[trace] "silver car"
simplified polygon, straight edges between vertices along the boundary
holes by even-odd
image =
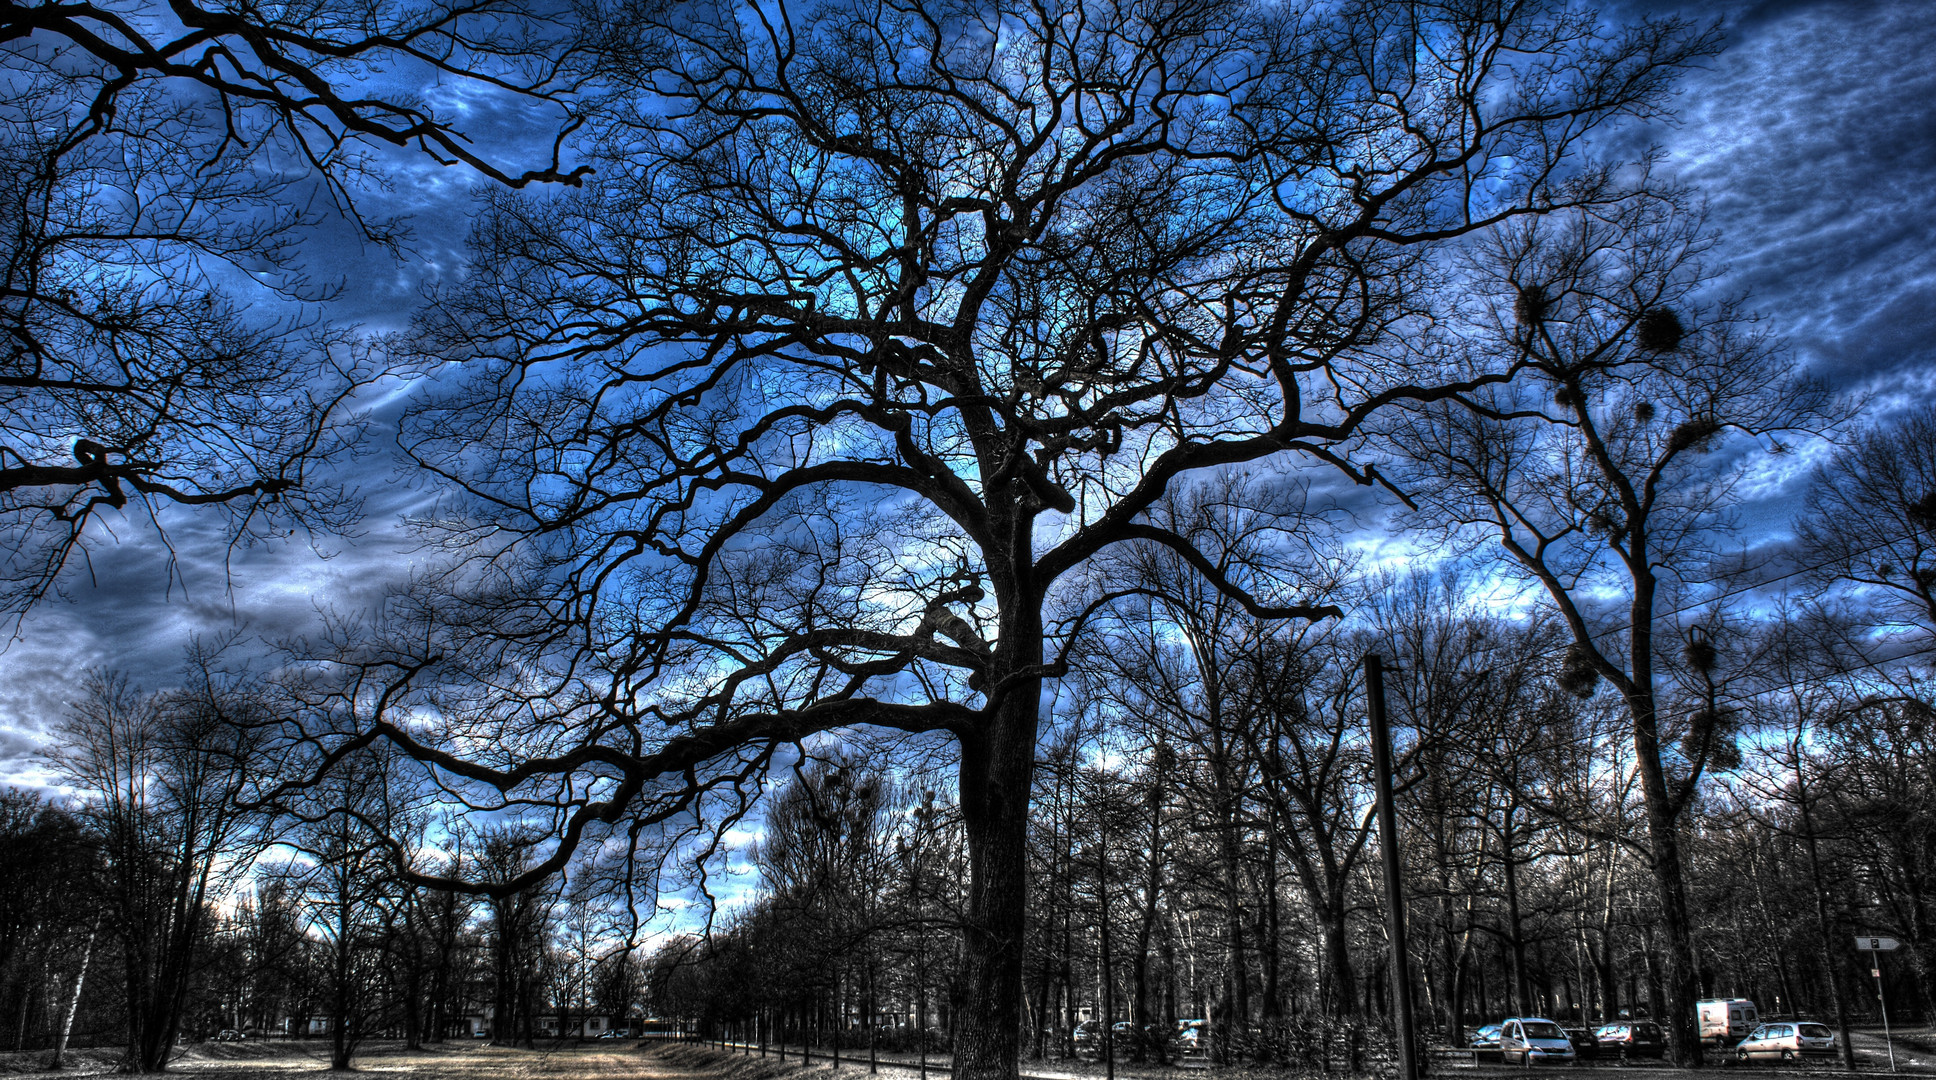
[[[1799,1021],[1791,1022],[1764,1023],[1754,1029],[1736,1046],[1735,1057],[1742,1062],[1757,1059],[1793,1060],[1811,1057],[1833,1057],[1837,1051],[1837,1039],[1832,1029],[1818,1022]]]
[[[1504,1060],[1508,1063],[1527,1065],[1539,1062],[1570,1063],[1576,1059],[1576,1053],[1569,1037],[1557,1023],[1543,1018],[1510,1018],[1501,1022],[1498,1047]]]

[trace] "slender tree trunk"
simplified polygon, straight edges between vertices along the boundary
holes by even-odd
[[[1800,763],[1799,746],[1793,743],[1796,757],[1797,794],[1802,820],[1804,845],[1808,858],[1819,939],[1834,1006],[1843,1068],[1852,1072],[1857,1069],[1850,1037],[1848,999],[1844,992],[1842,966],[1837,963],[1838,950],[1835,945],[1828,908],[1827,889],[1822,871],[1808,785]]]
[[[413,933],[405,960],[404,998],[403,1002],[404,1036],[407,1050],[421,1050],[423,1043],[423,1023],[425,1015],[425,1006],[423,1002],[423,966],[419,940]]]
[[[98,933],[98,922],[91,929],[84,947],[82,956],[60,1025],[52,1058],[47,1066],[49,1070],[58,1070],[64,1067],[64,1056],[78,1008],[93,949]]]
[[[1150,951],[1160,913],[1163,861],[1163,852],[1161,831],[1165,778],[1154,778],[1146,797],[1149,814],[1149,828],[1146,840],[1146,863],[1133,964],[1134,991],[1133,1018],[1136,1029],[1133,1060],[1139,1062],[1147,1061],[1153,1048],[1160,1060],[1165,1054],[1166,1048],[1161,1035],[1155,1041],[1148,1035],[1156,1021],[1150,1003]],[[1160,1030],[1167,1036],[1167,1023]]]
[[[351,1014],[353,1006],[352,965],[353,926],[351,915],[349,871],[347,867],[337,867],[338,881],[336,938],[332,955],[331,1071],[348,1071],[351,1067],[352,1048],[350,1040]]]
[[[1253,1046],[1254,1060],[1259,1064],[1277,1062],[1282,1043],[1283,1013],[1281,978],[1281,908],[1278,872],[1279,854],[1278,849],[1279,835],[1276,806],[1272,803],[1267,810],[1265,857],[1263,880],[1264,904],[1258,936],[1263,979],[1261,1009],[1262,1038]]]
[[[1513,838],[1514,815],[1509,809],[1505,815],[1502,836],[1503,877],[1507,912],[1507,934],[1508,954],[1512,969],[1512,1009],[1518,1016],[1536,1013],[1531,997],[1517,875],[1518,866]]]

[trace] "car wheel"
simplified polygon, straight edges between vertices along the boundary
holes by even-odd
[[[1748,1052],[1744,1050],[1736,1050],[1735,1059],[1740,1062],[1745,1063],[1750,1060],[1750,1056]]]
[[[1780,1055],[1780,1059],[1785,1062],[1794,1060],[1794,1052],[1791,1050],[1783,1050]]]

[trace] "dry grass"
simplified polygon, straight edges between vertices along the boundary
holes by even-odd
[[[396,1043],[365,1044],[354,1059],[355,1072],[375,1077],[385,1074],[410,1074],[413,1080],[690,1080],[703,1074],[710,1078],[726,1075],[693,1062],[666,1060],[665,1050],[682,1048],[637,1047],[628,1041],[614,1045],[528,1050],[456,1042],[409,1052]],[[204,1043],[187,1049],[170,1067],[170,1074],[192,1080],[328,1080],[329,1047],[324,1041]],[[111,1072],[121,1057],[118,1051],[106,1049],[69,1052],[69,1068],[55,1075],[44,1071],[49,1052],[0,1055],[0,1075],[37,1073],[43,1076],[87,1076]]]

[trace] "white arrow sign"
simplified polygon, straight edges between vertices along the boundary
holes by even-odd
[[[1859,951],[1894,951],[1900,947],[1900,942],[1896,939],[1890,937],[1872,936],[1858,936],[1855,940]]]

